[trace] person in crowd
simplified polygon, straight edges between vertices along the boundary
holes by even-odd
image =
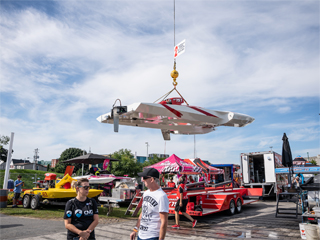
[[[64,220],[65,226],[67,230],[67,240],[95,240],[95,234],[94,229],[98,224],[99,220],[97,204],[95,200],[87,197],[90,189],[89,180],[85,178],[82,178],[72,183],[72,187],[76,189],[77,196],[67,202],[65,209]]]
[[[189,179],[189,183],[194,183],[195,182],[192,176],[190,174]]]
[[[205,180],[203,176],[202,173],[199,173],[198,178],[198,182],[206,181]],[[204,185],[198,185],[198,187],[203,187],[206,185],[202,184]]]
[[[240,187],[241,182],[240,181],[239,174],[235,172],[233,175],[233,187],[238,188]]]
[[[199,181],[198,179],[199,182],[204,181],[204,178],[202,174],[200,172],[199,174]]]
[[[197,224],[197,220],[193,219],[190,215],[186,213],[186,207],[188,202],[187,191],[186,182],[186,178],[187,177],[183,176],[179,178],[179,183],[180,183],[177,189],[177,196],[179,196],[179,198],[176,203],[175,210],[175,218],[176,224],[172,226],[172,228],[179,229],[180,229],[179,220],[180,220],[179,211],[187,218],[192,222],[192,227],[194,228],[196,225]]]
[[[130,240],[135,240],[137,234],[138,232],[138,240],[163,240],[165,237],[167,229],[169,206],[169,201],[167,195],[161,188],[158,183],[159,179],[159,173],[156,169],[152,168],[147,168],[142,172],[137,175],[142,177],[142,181],[148,190],[144,192],[142,202],[142,210],[136,225],[130,235]]]
[[[174,188],[176,187],[175,183],[173,181],[173,177],[170,177],[169,180],[168,184],[167,182],[167,187]]]
[[[302,182],[301,177],[300,179],[299,175],[298,175],[293,179],[292,184],[295,188],[295,189],[299,189]]]
[[[212,175],[210,175],[210,182],[211,184],[215,184],[215,177],[212,173]]]
[[[12,208],[16,208],[18,207],[17,205],[17,201],[19,200],[21,192],[22,186],[24,183],[25,182],[21,181],[22,176],[18,174],[17,179],[14,183],[14,192],[13,203]]]
[[[297,176],[295,177],[299,177],[299,182],[300,180],[301,184],[304,184],[304,178],[303,174],[299,173],[295,175]]]

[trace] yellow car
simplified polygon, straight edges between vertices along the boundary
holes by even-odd
[[[45,187],[34,188],[31,190],[27,190],[24,192],[23,203],[23,208],[30,208],[30,207],[34,210],[39,208],[40,204],[49,205],[47,204],[54,205],[65,205],[68,200],[77,196],[76,190],[71,188],[72,181],[78,181],[72,178],[68,173],[61,179],[56,179],[56,174],[52,173],[46,173],[45,176],[44,182]],[[90,188],[88,196],[90,198],[94,198],[99,196],[103,190],[91,189]]]

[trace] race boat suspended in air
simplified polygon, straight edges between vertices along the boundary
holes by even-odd
[[[98,122],[105,123],[114,124],[114,131],[118,133],[118,126],[123,125],[149,128],[160,129],[162,132],[164,140],[170,140],[170,134],[204,134],[214,131],[216,127],[220,126],[243,127],[253,122],[254,118],[244,114],[227,111],[220,111],[187,105],[181,105],[185,102],[183,98],[170,98],[158,103],[136,103],[126,106],[114,106],[111,112],[102,115],[97,118]]]

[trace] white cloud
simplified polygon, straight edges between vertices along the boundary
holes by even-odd
[[[119,97],[124,105],[136,102],[152,102],[173,88],[170,73],[173,65],[173,38],[172,1],[145,1],[132,3],[128,1],[90,1],[77,3],[56,1],[55,14],[50,14],[34,7],[4,11],[1,17],[1,115],[1,131],[8,135],[13,131],[17,134],[15,155],[23,157],[30,154],[34,148],[38,148],[45,159],[55,158],[67,147],[91,148],[99,153],[112,152],[125,147],[144,155],[146,151],[144,141],[150,141],[150,151],[163,153],[164,145],[160,131],[124,127],[122,134],[113,134],[112,126],[98,123],[95,118],[109,111],[115,100]],[[190,104],[220,110],[243,110],[254,113],[260,117],[264,111],[273,111],[281,114],[297,112],[296,106],[306,104],[301,99],[319,97],[319,54],[317,50],[319,38],[319,13],[313,10],[320,3],[308,2],[304,3],[290,2],[281,3],[273,2],[256,3],[250,2],[188,1],[184,3],[177,1],[176,30],[176,42],[187,39],[186,53],[177,59],[178,81],[178,89]],[[225,131],[226,137],[217,133],[197,137],[197,151],[202,158],[217,161],[225,159],[238,159],[239,152],[252,149],[267,148],[271,145],[281,145],[281,140],[274,140],[280,131],[289,128],[291,140],[313,142],[319,139],[319,124],[315,121],[300,122],[298,118],[284,124],[278,115],[268,124],[253,126],[257,131],[250,135],[251,129],[247,128],[243,135],[234,135],[233,131]],[[193,157],[193,136],[173,136],[167,147],[168,151],[186,157]],[[263,133],[259,132],[262,127],[268,129]]]
[[[277,112],[282,113],[287,113],[291,111],[291,107],[287,107],[289,106],[285,107],[281,107],[277,109]]]

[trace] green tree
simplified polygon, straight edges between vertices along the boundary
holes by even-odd
[[[160,158],[156,155],[154,153],[153,157],[148,159],[148,161],[145,161],[142,165],[142,167],[144,167],[152,165],[157,163],[165,159],[166,158]]]
[[[113,162],[108,166],[108,170],[112,173],[117,176],[120,176],[127,175],[131,177],[136,177],[138,172],[142,172],[142,165],[134,159],[134,156],[129,149],[121,149],[118,151],[114,152],[111,156],[111,157],[119,160],[118,162]]]
[[[310,162],[311,164],[316,165],[317,165],[317,161],[314,159],[313,158]]]
[[[4,145],[7,145],[9,143],[10,139],[8,136],[3,136],[3,135],[1,136],[0,134],[0,160],[4,161],[5,163],[7,159],[8,150],[4,148]],[[13,153],[13,150],[12,151]]]
[[[64,173],[67,165],[75,166],[74,171],[75,172],[77,172],[78,169],[82,168],[82,164],[78,163],[65,163],[66,160],[80,156],[84,154],[88,154],[85,152],[83,154],[83,150],[82,150],[78,148],[68,148],[62,152],[60,156],[59,161],[55,168],[55,172],[62,173]],[[88,166],[86,163],[84,166],[84,171],[86,171],[88,170]]]

